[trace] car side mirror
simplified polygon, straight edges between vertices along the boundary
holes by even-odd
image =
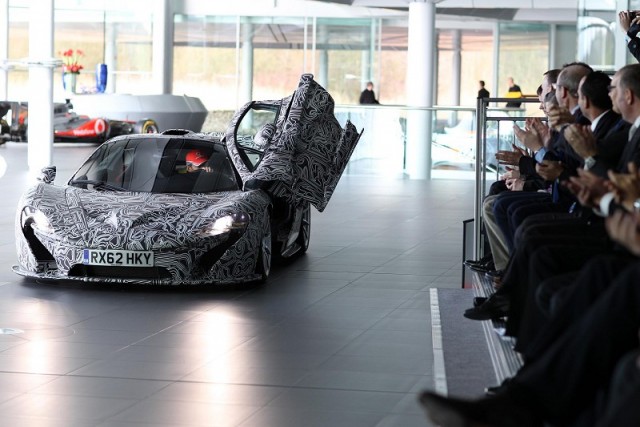
[[[56,166],[48,166],[41,169],[41,173],[40,174],[37,178],[37,180],[47,184],[53,183],[55,179],[56,175]]]

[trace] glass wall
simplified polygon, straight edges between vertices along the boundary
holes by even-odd
[[[440,30],[438,34],[438,73],[437,104],[450,106],[458,103],[453,99],[454,75],[453,67],[455,50],[459,49],[461,67],[460,80],[460,105],[475,107],[477,97],[479,80],[484,80],[492,96],[499,96],[490,86],[493,79],[493,68],[491,64],[493,56],[493,32],[488,30]],[[455,42],[456,37],[460,37],[459,46]]]
[[[78,77],[77,89],[80,93],[95,91],[95,68],[96,64],[104,62],[105,30],[105,13],[100,11],[74,10],[64,10],[56,9],[54,16],[54,55],[61,59],[64,52],[70,50],[82,52],[78,57],[78,61],[83,67]],[[60,82],[60,84],[54,84],[54,92],[62,96],[62,68],[54,70],[54,82]]]
[[[150,93],[149,83],[151,74],[152,18],[148,13],[120,12],[102,10],[84,9],[79,7],[71,9],[56,9],[54,16],[54,55],[61,60],[64,52],[72,50],[78,54],[77,63],[83,67],[78,76],[77,92],[82,93],[92,93],[96,91],[96,82],[95,71],[97,65],[106,62],[110,65],[109,75],[114,93]],[[9,61],[20,61],[29,56],[29,7],[13,6],[9,8]],[[16,66],[9,74],[8,98],[12,100],[24,100],[27,96],[28,73],[25,67]],[[54,72],[54,89],[54,101],[61,101],[65,96],[62,80],[62,68],[56,68]]]
[[[460,105],[476,107],[477,95],[479,88],[479,80],[485,80],[486,88],[492,96],[499,96],[499,88],[492,88],[493,76],[494,71],[492,66],[493,58],[493,32],[488,30],[462,31],[462,71],[460,88],[461,94]]]
[[[408,29],[405,23],[390,21],[389,22],[382,20],[378,28],[380,33],[378,49],[379,49],[378,67],[375,73],[373,79],[376,84],[375,92],[381,104],[390,105],[406,105],[406,85],[407,51]]]
[[[545,24],[524,24],[500,23],[500,40],[498,82],[500,86],[490,92],[497,97],[505,97],[508,91],[507,78],[512,77],[524,95],[536,96],[536,91],[542,80],[542,76],[549,68],[548,50],[549,42],[549,27]],[[529,114],[539,114],[538,106],[534,104],[524,104]]]
[[[25,7],[11,7],[9,10],[9,40],[8,59],[11,61],[16,61],[29,56],[29,46],[28,9]],[[26,69],[15,67],[9,72],[8,97],[9,100],[22,100],[26,99],[27,93],[28,73]]]
[[[310,72],[330,91],[337,104],[356,104],[367,81],[373,81],[378,99],[383,105],[404,105],[406,101],[406,77],[408,31],[406,20],[373,18],[250,17],[175,14],[174,19],[173,94],[198,96],[210,110],[233,110],[250,99],[267,99],[278,98],[292,91],[301,73]],[[100,9],[88,1],[78,0],[72,9],[66,0],[60,2],[65,8],[55,10],[55,55],[59,57],[68,49],[82,50],[80,61],[84,68],[79,76],[78,91],[84,93],[95,92],[95,66],[101,63],[108,64],[108,92],[142,94],[154,93],[152,74],[153,16],[147,12],[110,10]],[[474,106],[478,80],[492,81],[493,68],[487,59],[492,53],[492,31],[461,30],[462,42],[461,105]],[[17,60],[28,56],[28,9],[23,2],[12,1],[10,9],[10,59]],[[450,31],[444,30],[440,32],[437,103],[444,105],[455,104],[451,98],[452,76],[451,70]],[[26,97],[27,70],[16,68],[10,74],[10,97],[16,99]],[[57,101],[64,97],[60,68],[55,73],[55,96]],[[491,94],[498,95],[499,91],[491,89]]]
[[[95,65],[101,62],[106,62],[109,66],[109,78],[113,80],[109,85],[110,90],[117,93],[130,93],[151,94],[154,90],[152,83],[152,50],[153,28],[153,17],[151,13],[129,11],[121,12],[110,11],[105,13],[104,20],[104,59],[97,55],[87,71],[88,77],[92,76]],[[56,31],[56,40],[58,35]]]
[[[328,76],[327,87],[338,104],[358,104],[359,96],[367,81],[374,80],[377,53],[376,46],[376,33],[371,31],[373,25],[375,29],[375,21],[358,19],[318,19],[319,36],[316,40],[316,50],[326,52],[327,61],[326,65],[321,63],[317,66],[326,66]]]
[[[377,20],[365,19],[329,19],[258,17],[221,17],[176,15],[174,35],[174,94],[197,93],[210,110],[233,109],[251,99],[267,99],[280,98],[295,88],[301,74],[307,72],[313,73],[318,81],[330,90],[336,103],[353,104],[358,102],[359,95],[367,80],[376,80],[379,73],[379,34],[376,30]],[[390,89],[391,99],[399,100],[404,97],[397,96],[399,84],[395,84]],[[401,63],[390,67],[389,72],[397,76],[396,68],[404,69],[404,52]],[[398,52],[397,45],[390,52]],[[407,52],[405,43],[402,51]]]
[[[613,0],[580,0],[578,14],[578,60],[588,63],[597,69],[608,71],[615,71],[615,57],[616,43],[620,43],[622,32],[619,25],[617,13],[617,2]],[[629,5],[629,10],[640,10],[640,0],[630,0]],[[637,62],[625,47],[625,58],[624,63],[633,63]],[[618,41],[615,40],[618,35]]]
[[[607,70],[615,70],[615,31],[617,31],[617,24],[616,1],[612,0],[597,1],[581,0],[578,21],[578,60],[589,64],[596,69]]]
[[[385,141],[379,147],[405,144],[406,119],[402,113],[390,114],[391,108],[405,105],[407,89],[425,82],[406,82],[408,31],[406,18],[362,18],[348,17],[332,18],[211,15],[213,14],[174,14],[172,93],[178,95],[187,95],[199,97],[210,112],[202,131],[223,131],[236,108],[252,99],[279,99],[292,93],[301,73],[313,73],[317,81],[328,89],[339,106],[347,106],[349,116],[357,127],[368,129],[361,140],[359,156],[370,144],[368,139]],[[123,12],[124,0],[111,0],[117,4],[106,7],[107,3],[87,0],[58,0],[55,16],[55,53],[59,58],[68,49],[81,50],[84,69],[80,74],[79,90],[87,94],[95,91],[94,71],[97,64],[106,63],[109,67],[108,93],[154,94],[152,67],[154,17],[149,6]],[[548,65],[549,26],[544,24],[500,23],[498,87],[492,87],[495,78],[493,64],[494,34],[492,29],[438,30],[436,105],[456,106],[454,58],[460,55],[460,106],[475,108],[479,80],[484,80],[492,96],[501,97],[507,93],[506,78],[512,76],[526,94],[534,94]],[[446,162],[437,160],[439,148],[434,148],[434,165],[469,164],[469,148],[473,145],[475,130],[472,114],[466,109],[439,108],[433,116],[436,146],[446,148]],[[28,56],[28,1],[10,0],[10,59],[17,60]],[[27,71],[16,67],[10,74],[9,97],[18,100],[26,98]],[[369,106],[355,106],[367,81],[374,82],[376,95],[383,106],[372,112]],[[55,73],[55,100],[60,101],[64,96],[59,68]],[[465,149],[450,149],[445,134],[465,141]],[[463,161],[451,161],[451,153],[463,153]]]
[[[252,81],[253,89],[250,93],[245,93],[245,102],[254,99],[266,100],[271,99],[279,99],[296,87],[302,73],[312,71],[311,64],[307,64],[305,56],[307,40],[311,34],[311,26],[305,26],[305,18],[243,18],[243,26],[248,25],[249,35],[252,39],[253,55]],[[252,54],[244,50],[252,48],[243,42],[241,56]],[[241,66],[241,73],[246,72],[245,67]]]
[[[174,39],[173,90],[175,94],[196,94],[210,110],[235,109],[239,103],[237,92],[239,83],[238,72],[238,39],[239,23],[237,17],[206,17],[177,15],[175,18]]]

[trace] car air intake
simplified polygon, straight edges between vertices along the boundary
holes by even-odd
[[[184,129],[169,129],[162,132],[160,133],[163,135],[172,135],[181,136],[193,133],[192,131]]]
[[[109,266],[92,266],[81,264],[75,264],[70,270],[68,274],[70,278],[77,277],[101,277],[106,279],[110,278],[123,279],[172,279],[171,273],[166,268],[160,267],[131,267]]]

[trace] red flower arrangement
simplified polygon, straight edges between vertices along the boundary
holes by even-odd
[[[69,50],[62,52],[63,58],[63,72],[67,73],[78,74],[84,67],[78,63],[80,57],[84,56],[84,52],[79,49],[69,49]]]

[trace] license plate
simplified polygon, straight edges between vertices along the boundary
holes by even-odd
[[[88,265],[122,266],[125,267],[154,267],[154,255],[152,251],[139,251],[117,250],[108,250],[84,249],[83,254],[83,264]]]

